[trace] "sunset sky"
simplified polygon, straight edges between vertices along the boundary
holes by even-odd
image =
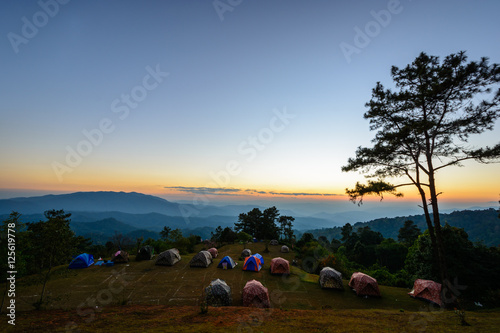
[[[369,146],[374,135],[363,115],[376,82],[391,86],[390,69],[392,65],[402,67],[411,62],[422,52],[442,57],[465,49],[470,61],[489,56],[491,63],[500,63],[500,2],[496,1],[266,1],[69,1],[2,1],[0,14],[1,44],[0,198],[81,191],[133,191],[160,196],[172,201],[190,201],[202,195],[213,203],[261,200],[329,203],[340,200],[346,201],[345,188],[365,179],[359,173],[341,173],[341,168],[360,146]],[[466,163],[464,168],[445,169],[437,175],[442,201],[471,205],[497,202],[500,198],[500,164]],[[471,145],[492,145],[500,139],[499,121],[494,130],[472,138]],[[401,202],[415,198],[416,192],[410,188]],[[346,52],[346,45],[356,48],[356,52]]]

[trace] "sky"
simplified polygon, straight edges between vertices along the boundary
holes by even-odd
[[[384,1],[259,1],[239,0],[193,1],[97,1],[40,0],[2,2],[0,14],[1,121],[0,126],[0,198],[81,191],[133,191],[160,196],[172,201],[208,203],[212,204],[262,202],[296,205],[312,204],[322,211],[348,201],[344,190],[365,179],[362,174],[340,171],[359,146],[369,146],[374,135],[363,115],[377,80],[391,88],[390,66],[405,67],[422,52],[441,57],[464,50],[472,61],[488,56],[491,63],[500,63],[500,1]],[[447,169],[437,175],[442,202],[451,206],[494,205],[500,198],[499,164],[466,163],[464,168]],[[494,130],[472,138],[471,145],[493,145],[500,136],[500,121]],[[403,204],[417,202],[415,189],[407,189],[403,199],[385,199]]]

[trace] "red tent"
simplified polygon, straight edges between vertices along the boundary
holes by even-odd
[[[439,306],[443,306],[441,298],[441,292],[442,284],[429,280],[417,279],[414,283],[413,290],[408,294],[412,297],[426,300],[431,302]]]
[[[242,298],[243,296],[243,306],[257,307],[264,308],[270,308],[270,303],[269,298],[268,289],[263,286],[260,282],[255,280],[250,280],[252,281],[248,281],[243,289]]]
[[[280,257],[276,257],[271,260],[270,265],[271,274],[290,274],[290,270],[289,263],[287,260]]]
[[[352,275],[349,283],[349,287],[355,291],[358,296],[375,296],[379,297],[381,296],[377,281],[370,276],[360,272],[357,272]]]

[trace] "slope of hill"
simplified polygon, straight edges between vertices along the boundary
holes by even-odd
[[[498,212],[493,208],[482,210],[471,210],[457,211],[447,214],[440,214],[442,224],[448,223],[452,226],[462,228],[468,233],[470,241],[481,241],[488,246],[498,246],[500,243],[500,220],[498,217]],[[385,238],[392,238],[397,240],[399,230],[404,224],[405,220],[411,220],[420,228],[422,232],[427,229],[424,215],[413,215],[413,216],[389,218],[381,218],[366,222],[360,222],[353,224],[354,228],[358,228],[368,226],[375,231],[381,232]],[[312,233],[315,237],[326,236],[330,241],[332,238],[341,239],[341,227],[335,227],[333,228],[314,229],[306,231]]]
[[[71,229],[78,235],[83,235],[92,233],[105,234],[110,234],[112,235],[115,231],[119,231],[123,233],[127,233],[138,229],[119,221],[113,218],[108,218],[103,220],[94,222],[75,222],[71,221],[70,224]]]
[[[159,230],[155,231],[148,229],[133,226],[113,218],[107,218],[93,222],[70,222],[70,226],[76,235],[90,238],[94,244],[104,244],[112,238],[115,234],[119,234],[134,241],[139,237],[156,239],[160,238]],[[178,228],[182,231],[184,236],[195,235],[199,236],[203,239],[210,238],[211,234],[215,229],[215,227],[200,227],[190,228],[185,225]],[[172,229],[177,228],[171,225],[169,225]]]

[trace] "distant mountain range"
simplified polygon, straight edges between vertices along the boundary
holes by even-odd
[[[44,220],[43,212],[52,209],[61,209],[72,214],[71,219],[71,226],[76,234],[92,238],[95,242],[103,243],[117,231],[132,238],[143,236],[157,238],[164,226],[181,229],[185,235],[196,234],[204,238],[209,238],[211,232],[219,225],[223,227],[232,226],[238,221],[238,215],[249,211],[256,207],[262,210],[268,207],[249,205],[229,205],[223,206],[183,204],[172,202],[155,196],[132,192],[79,192],[68,194],[13,198],[0,200],[0,219],[4,220],[13,210],[22,214],[21,221],[26,222],[32,222]],[[319,229],[334,237],[339,231],[339,227],[348,222],[369,220],[370,215],[367,211],[330,213],[318,213],[311,216],[302,216],[290,210],[280,210],[281,215],[290,215],[295,218],[294,229],[299,231],[314,230],[317,234]],[[377,231],[381,230],[385,237],[397,237],[398,227],[406,218],[397,216],[397,223],[387,218],[373,220],[369,222],[361,222],[357,225],[367,224]],[[482,233],[480,222],[470,230],[475,240]],[[422,218],[417,216],[409,216],[421,225],[425,228]],[[491,236],[500,231],[500,227],[497,223],[497,229],[490,231]]]
[[[238,221],[238,215],[249,211],[256,207],[255,205],[231,205],[221,206],[182,204],[171,202],[155,196],[133,192],[129,193],[121,192],[79,192],[68,194],[13,198],[0,200],[0,219],[5,219],[13,210],[22,214],[21,222],[31,222],[44,220],[43,212],[52,209],[61,209],[72,214],[71,219],[71,226],[76,233],[100,241],[111,236],[117,231],[123,234],[153,232],[155,236],[165,226],[182,229],[185,234],[196,233],[204,238],[209,237],[211,232],[219,225],[223,227],[232,226]],[[313,227],[329,227],[339,225],[327,216],[325,218],[312,216],[297,216],[293,211],[283,210],[281,214],[295,216],[294,228],[305,229]],[[268,207],[257,207],[263,210]]]

